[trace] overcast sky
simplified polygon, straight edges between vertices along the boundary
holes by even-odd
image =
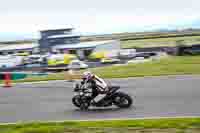
[[[14,32],[18,33],[31,32],[36,34],[38,30],[49,28],[53,28],[72,27],[76,28],[78,32],[101,33],[110,32],[114,32],[135,31],[143,29],[149,29],[157,27],[165,27],[172,24],[179,24],[181,25],[189,23],[194,20],[199,18],[200,6],[199,8],[200,2],[199,0],[7,0],[1,2],[0,7],[0,26],[1,32]]]

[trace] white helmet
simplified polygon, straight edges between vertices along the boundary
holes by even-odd
[[[87,71],[83,73],[83,78],[88,80],[88,79],[92,78],[93,74],[91,72]]]

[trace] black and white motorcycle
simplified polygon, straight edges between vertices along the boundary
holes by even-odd
[[[96,103],[92,100],[91,95],[92,97],[92,89],[86,88],[81,84],[76,84],[74,90],[75,94],[72,99],[72,102],[74,105],[82,110],[87,110],[90,106],[99,107],[108,107],[114,105],[120,108],[127,108],[131,106],[133,102],[132,98],[127,94],[123,92],[119,91],[117,91],[121,88],[118,86],[111,86],[109,87],[109,91],[103,99],[102,99]]]

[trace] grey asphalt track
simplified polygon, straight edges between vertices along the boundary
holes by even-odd
[[[118,79],[111,79],[107,81],[115,85],[121,85],[121,91],[128,93],[134,98],[134,106],[128,109],[119,109],[114,107],[104,108],[92,108],[86,112],[82,112],[72,105],[71,100],[73,95],[72,88],[73,83],[64,81],[54,81],[47,83],[23,84],[14,85],[14,87],[10,88],[6,88],[0,87],[0,122],[17,122],[22,121],[27,122],[40,120],[44,121],[80,120],[105,119],[135,118],[152,117],[163,117],[186,116],[200,116],[200,76],[171,76],[167,77],[158,77],[140,78]]]

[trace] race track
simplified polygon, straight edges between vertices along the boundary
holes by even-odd
[[[45,121],[51,121],[72,120],[105,119],[133,118],[154,117],[162,117],[185,116],[200,116],[200,76],[170,76],[168,77],[160,77],[138,78],[122,79],[108,80],[114,85],[120,85],[123,91],[130,94],[134,99],[134,106],[128,109],[106,108],[93,108],[86,112],[79,111],[77,108],[72,105],[71,100],[73,95],[72,88],[73,83],[64,81],[52,81],[48,83],[22,84],[15,85],[11,88],[6,88],[0,87],[0,121],[1,123],[5,122],[30,121],[40,120]]]

